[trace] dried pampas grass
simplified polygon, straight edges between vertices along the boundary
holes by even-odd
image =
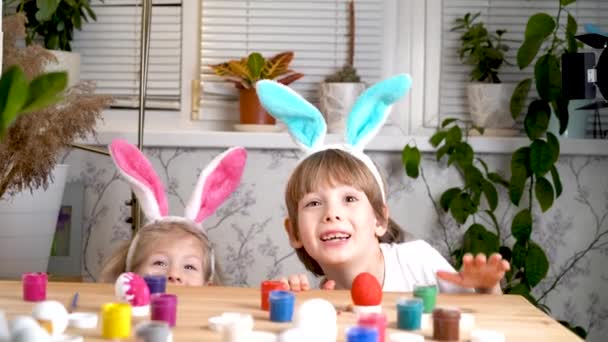
[[[94,94],[94,85],[89,82],[81,82],[66,91],[62,101],[45,109],[20,116],[8,130],[0,146],[0,199],[4,195],[28,189],[32,190],[39,187],[47,187],[52,170],[56,164],[58,154],[78,138],[85,138],[94,131],[96,123],[101,117],[102,110],[111,104],[112,99],[108,96]],[[18,64],[25,72],[28,77],[32,78],[42,73],[46,64],[54,59],[53,55],[41,47],[32,45],[25,48],[18,47],[16,41],[24,37],[24,17],[20,15],[3,18],[4,44],[4,69]]]

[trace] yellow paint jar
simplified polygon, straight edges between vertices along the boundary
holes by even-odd
[[[102,335],[104,339],[127,338],[130,336],[131,328],[131,306],[126,303],[107,303],[102,306],[101,314],[102,318]]]

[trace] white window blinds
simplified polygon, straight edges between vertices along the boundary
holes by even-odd
[[[506,54],[506,59],[512,65],[504,65],[499,71],[499,76],[502,82],[517,83],[522,80],[533,76],[534,63],[522,71],[517,66],[516,57],[517,51],[523,40],[526,24],[530,16],[535,13],[542,12],[555,16],[557,12],[558,0],[522,0],[518,1],[482,0],[444,0],[442,7],[442,37],[441,78],[439,102],[440,114],[440,121],[448,116],[468,120],[468,112],[466,94],[466,85],[469,81],[469,75],[470,67],[463,65],[459,59],[457,50],[460,46],[459,32],[450,32],[456,18],[462,17],[468,12],[472,13],[481,12],[480,18],[486,25],[489,31],[493,32],[497,29],[506,29],[507,33],[503,37],[511,47]],[[597,24],[604,30],[608,30],[608,0],[580,0],[566,7],[576,19],[579,25],[577,34],[584,33],[583,25],[589,23]],[[608,129],[608,114],[605,110],[601,112],[603,116],[602,129]],[[593,115],[589,115],[588,134],[589,137],[593,128]],[[559,25],[564,25],[567,14],[562,13]],[[530,96],[537,96],[534,87],[530,91]],[[595,51],[586,46],[581,52]],[[602,97],[598,91],[597,96]]]
[[[342,67],[347,62],[348,38],[348,0],[286,0],[282,1],[256,0],[203,0],[201,4],[201,25],[200,74],[201,88],[200,119],[237,121],[238,113],[232,85],[224,82],[211,71],[209,65],[243,57],[254,51],[260,52],[266,58],[283,51],[294,51],[294,58],[290,69],[303,73],[304,77],[289,86],[315,104],[317,100],[318,85],[326,77]],[[384,5],[382,0],[356,0],[355,5],[355,66],[363,81],[370,84],[380,79],[382,75],[383,25]]]
[[[81,54],[81,80],[96,80],[98,92],[116,96],[114,106],[119,107],[134,108],[138,106],[140,60],[141,0],[107,0],[103,2],[91,1],[91,5],[97,16],[97,21],[83,23],[83,31],[76,31],[72,49]],[[182,13],[181,0],[153,0],[151,35],[146,108],[180,109],[181,79],[181,59]]]

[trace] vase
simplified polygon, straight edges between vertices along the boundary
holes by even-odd
[[[324,82],[320,84],[319,108],[325,118],[327,125],[328,133],[344,133],[346,125],[346,119],[358,97],[366,89],[365,84],[361,82],[351,83],[347,82],[343,83],[332,83]]]
[[[497,84],[485,83],[469,83],[467,86],[467,95],[470,115],[472,121],[476,126],[491,129],[509,129],[514,127],[515,122],[510,113],[510,99],[515,87],[515,84],[507,84],[501,83]]]
[[[246,125],[274,125],[275,121],[274,117],[270,116],[261,105],[255,88],[248,89],[243,89],[239,91],[240,120],[240,123]]]
[[[55,50],[47,50],[55,56],[56,61],[50,61],[45,67],[44,72],[56,72],[63,71],[67,72],[68,77],[68,81],[67,88],[71,87],[75,85],[79,82],[80,78],[80,64],[81,66],[80,54],[72,52]]]
[[[0,278],[8,278],[15,279],[20,278],[23,272],[46,272],[50,255],[51,248],[63,195],[69,166],[61,164],[56,166],[52,173],[52,178],[47,189],[38,188],[33,191],[25,190],[10,197],[6,195],[0,201]]]

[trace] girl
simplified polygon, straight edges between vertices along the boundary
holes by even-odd
[[[399,228],[389,220],[384,187],[379,171],[369,157],[363,153],[363,148],[379,130],[390,112],[390,105],[405,94],[411,83],[409,76],[401,75],[382,82],[366,90],[353,106],[347,122],[345,143],[338,145],[323,145],[326,129],[323,118],[316,108],[288,88],[270,81],[258,81],[256,88],[262,104],[269,113],[286,123],[292,137],[309,155],[296,167],[288,182],[285,196],[288,213],[285,226],[290,242],[307,269],[316,275],[326,276],[323,288],[349,288],[354,278],[363,271],[373,274],[382,285],[384,291],[412,291],[415,284],[438,283],[440,291],[449,292],[464,291],[469,287],[481,292],[500,293],[499,282],[510,265],[497,254],[488,259],[483,255],[463,257],[463,270],[457,274],[443,257],[425,241],[401,243]],[[305,275],[294,275],[285,280],[293,290],[305,290],[310,287]]]
[[[204,231],[202,222],[215,211],[238,186],[246,160],[246,151],[242,148],[232,148],[217,157],[202,171],[196,184],[190,201],[186,205],[184,217],[168,216],[168,207],[163,185],[145,156],[134,146],[123,140],[114,140],[110,146],[110,154],[121,173],[130,184],[141,205],[142,210],[149,222],[139,229],[132,240],[119,248],[107,261],[102,270],[102,280],[112,282],[123,272],[133,272],[143,275],[165,275],[169,283],[191,286],[199,286],[219,283],[218,270],[212,247]]]

